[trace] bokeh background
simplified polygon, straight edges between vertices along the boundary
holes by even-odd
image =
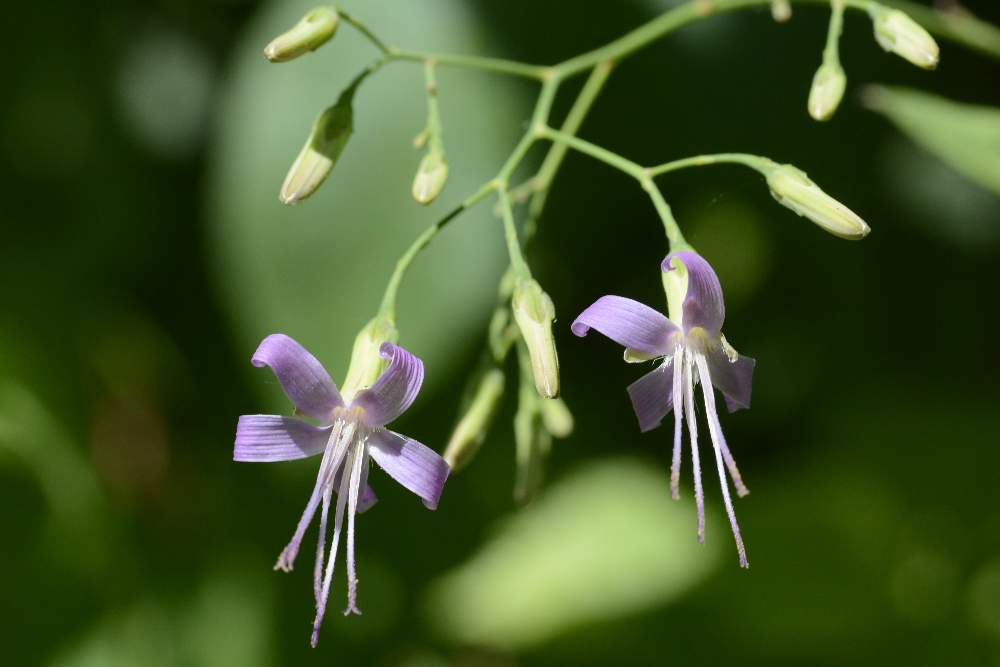
[[[726,289],[728,340],[758,361],[753,409],[722,420],[752,494],[736,504],[753,566],[739,570],[713,475],[707,474],[708,540],[697,545],[687,461],[683,501],[669,501],[669,433],[638,434],[624,388],[638,373],[607,340],[571,337],[567,323],[597,296],[614,292],[662,306],[657,266],[666,250],[653,209],[633,181],[583,156],[570,155],[556,183],[529,262],[557,305],[565,399],[576,414],[576,432],[552,451],[545,491],[525,509],[513,503],[512,390],[478,459],[451,480],[436,514],[377,471],[372,476],[382,502],[358,523],[361,618],[329,614],[316,651],[307,646],[313,611],[308,546],[291,576],[270,571],[312,488],[315,461],[258,466],[230,461],[237,415],[289,410],[275,380],[248,362],[259,339],[278,330],[298,338],[342,378],[354,334],[373,313],[394,259],[418,232],[491,176],[524,128],[535,89],[496,75],[440,70],[440,95],[453,179],[428,210],[409,200],[409,185],[420,156],[409,145],[425,119],[420,66],[394,63],[365,84],[357,99],[355,135],[331,179],[313,199],[293,209],[278,204],[277,190],[314,117],[375,53],[346,26],[318,53],[278,67],[262,59],[263,44],[302,15],[309,2],[110,0],[100,3],[15,3],[5,8],[8,63],[0,123],[4,200],[0,271],[0,633],[4,665],[448,665],[669,664],[673,665],[1000,664],[1000,569],[998,328],[1000,113],[939,104],[890,90],[878,112],[861,103],[865,85],[884,84],[987,107],[1000,105],[1000,62],[944,40],[939,71],[926,73],[876,47],[867,17],[849,12],[841,51],[851,90],[833,122],[818,125],[805,112],[806,95],[824,42],[826,10],[802,6],[789,24],[775,24],[765,8],[709,19],[641,52],[618,67],[580,134],[645,164],[705,152],[747,151],[794,163],[867,219],[874,231],[861,243],[840,241],[773,203],[760,176],[732,166],[700,169],[664,177],[662,186],[689,238],[715,265]],[[400,294],[401,342],[428,362],[426,389],[398,428],[441,450],[454,423],[460,391],[476,361],[505,256],[500,226],[486,203],[451,226],[415,265]],[[673,4],[665,1],[541,3],[528,0],[355,0],[347,6],[392,44],[554,62],[609,40]],[[993,0],[965,4],[994,23],[1000,14]],[[564,113],[577,81],[560,95],[555,113]],[[344,593],[342,574],[335,578],[332,611]]]

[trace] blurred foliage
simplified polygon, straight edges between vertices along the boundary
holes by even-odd
[[[914,141],[978,184],[1000,195],[1000,108],[962,104],[918,91],[880,86],[872,86],[865,91],[864,101],[867,106],[885,115],[892,120]]]
[[[871,223],[873,234],[860,244],[831,238],[775,204],[758,174],[721,166],[664,176],[662,186],[691,242],[717,266],[728,298],[727,337],[758,362],[753,410],[723,417],[727,437],[753,494],[736,504],[753,568],[737,570],[715,485],[708,483],[709,543],[696,543],[688,477],[681,504],[669,501],[669,432],[637,433],[624,388],[637,374],[605,340],[573,338],[566,325],[596,297],[612,292],[663,305],[657,266],[665,250],[654,212],[634,182],[575,154],[559,174],[529,260],[556,306],[565,399],[577,418],[574,436],[553,446],[548,486],[532,507],[514,508],[510,395],[477,459],[452,479],[435,514],[373,471],[381,503],[358,522],[361,618],[330,615],[317,651],[307,648],[312,609],[308,566],[286,577],[270,570],[310,490],[315,462],[239,467],[230,461],[236,416],[283,407],[276,382],[247,363],[258,338],[280,329],[305,341],[339,377],[345,369],[351,338],[373,312],[395,257],[421,229],[489,175],[525,123],[532,88],[497,77],[440,69],[440,98],[452,178],[430,210],[410,201],[409,187],[420,156],[408,144],[424,122],[420,67],[395,64],[365,83],[357,99],[356,134],[332,177],[314,198],[293,209],[280,206],[276,192],[312,121],[373,52],[345,27],[323,50],[292,63],[270,66],[260,53],[267,39],[301,15],[302,2],[105,2],[7,6],[9,68],[0,125],[5,211],[0,263],[0,493],[3,665],[123,665],[495,665],[664,664],[678,665],[996,664],[1000,656],[1000,522],[995,489],[1000,363],[995,353],[1000,206],[996,193],[994,110],[1000,105],[997,61],[944,42],[940,70],[926,73],[880,51],[864,15],[848,13],[841,53],[852,91],[876,82],[890,121],[861,109],[851,92],[830,124],[810,121],[804,104],[825,36],[827,10],[798,5],[790,23],[774,24],[766,7],[705,20],[619,65],[581,133],[645,164],[712,151],[750,150],[802,168]],[[453,224],[417,262],[400,295],[401,340],[428,360],[428,388],[400,428],[440,450],[454,420],[458,390],[474,366],[504,254],[501,233],[486,206]],[[349,3],[348,7],[394,43],[552,62],[612,39],[663,9],[661,1],[540,3],[523,0]],[[996,24],[996,2],[967,0],[963,5]],[[556,102],[556,117],[568,107],[572,86]]]

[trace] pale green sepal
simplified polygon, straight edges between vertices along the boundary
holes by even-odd
[[[670,266],[673,270],[660,272],[668,306],[668,318],[679,328],[683,328],[683,302],[687,295],[688,285],[688,273],[686,267],[678,257],[672,257]],[[628,354],[628,348],[625,353]]]
[[[501,402],[504,390],[505,380],[503,372],[497,368],[491,368],[484,373],[476,385],[466,409],[454,428],[443,457],[454,472],[468,464],[478,451],[483,443]]]
[[[290,169],[282,186],[279,197],[283,203],[292,205],[308,197],[315,192],[331,172],[343,150],[353,130],[353,116],[352,101],[354,89],[352,88],[344,92],[336,104],[326,109],[316,120],[309,137]]]
[[[897,54],[913,64],[925,69],[935,69],[939,61],[940,51],[937,43],[924,28],[902,11],[887,8],[874,4],[871,10],[875,39],[884,50]]]
[[[381,357],[380,348],[383,343],[397,343],[398,333],[392,318],[381,313],[368,322],[356,336],[353,346],[349,368],[341,389],[342,398],[349,404],[359,392],[373,385],[384,369],[386,361]]]
[[[866,222],[844,205],[824,192],[801,170],[789,164],[775,165],[771,169],[765,172],[772,196],[782,205],[807,218],[830,233],[845,239],[854,240],[863,238],[871,231]]]
[[[519,281],[514,290],[511,307],[517,324],[530,356],[531,370],[538,393],[545,398],[556,398],[560,390],[558,357],[554,337],[552,333],[552,323],[555,317],[554,306],[551,299],[534,279]]]
[[[824,121],[831,118],[842,100],[846,87],[846,75],[840,64],[836,62],[829,62],[821,65],[815,73],[810,91],[808,102],[808,110],[811,117],[818,121]]]
[[[289,61],[303,54],[317,49],[333,37],[339,23],[339,16],[335,8],[324,6],[315,8],[306,13],[295,26],[271,41],[264,50],[265,57],[270,61],[275,63]]]
[[[626,348],[623,355],[624,361],[628,363],[640,363],[652,360],[657,357],[654,355],[649,355],[631,348]]]

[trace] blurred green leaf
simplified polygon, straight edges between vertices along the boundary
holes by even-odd
[[[474,558],[431,586],[430,613],[441,632],[457,642],[504,648],[518,648],[537,644],[581,624],[617,618],[669,603],[702,579],[718,561],[719,548],[732,542],[724,522],[710,521],[711,536],[704,546],[695,539],[695,510],[690,504],[671,501],[664,473],[631,460],[594,463],[554,485],[538,502],[511,518]]]
[[[247,358],[263,335],[280,330],[293,336],[315,353],[339,381],[346,368],[354,335],[375,312],[394,262],[411,241],[427,226],[495,173],[516,141],[529,114],[526,95],[530,88],[493,75],[440,68],[438,85],[453,174],[447,195],[428,208],[417,205],[410,197],[411,178],[421,156],[412,149],[412,136],[426,123],[423,77],[418,63],[391,63],[364,82],[354,99],[355,132],[333,175],[310,200],[292,208],[278,203],[279,188],[317,113],[332,103],[357,72],[377,57],[376,50],[345,25],[324,49],[279,66],[267,63],[260,52],[270,38],[312,5],[308,2],[273,3],[250,29],[238,51],[231,80],[223,92],[209,193],[213,215],[212,241],[225,302],[237,325],[236,351]],[[426,359],[430,383],[443,375],[454,345],[485,326],[505,255],[501,230],[487,203],[453,223],[418,260],[402,286],[397,316],[401,343]],[[400,2],[360,3],[356,13],[387,42],[413,48],[478,53],[497,51],[484,41],[466,4],[455,0],[414,3]]]
[[[871,86],[864,91],[863,102],[869,108],[885,115],[915,142],[973,181],[1000,195],[1000,109],[960,103],[916,90],[878,86]]]

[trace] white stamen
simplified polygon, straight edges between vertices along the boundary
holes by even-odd
[[[357,607],[357,588],[358,580],[356,574],[355,551],[355,521],[362,476],[362,471],[366,468],[368,455],[367,450],[362,442],[359,442],[357,447],[358,451],[355,455],[352,464],[350,479],[348,511],[348,524],[346,552],[347,560],[348,596],[348,605],[344,612],[345,616],[352,613],[360,615],[361,611]]]
[[[349,488],[351,476],[343,473],[341,479],[341,485],[338,495],[335,517],[333,536],[331,542],[322,589],[313,628],[312,645],[316,646],[318,639],[318,632],[324,616],[329,595],[329,591],[334,571],[339,542],[343,524],[343,517],[349,493]],[[345,470],[353,469],[354,461],[358,454],[358,447],[350,447],[348,451],[344,462]]]
[[[736,543],[741,567],[747,568],[749,565],[744,546],[740,533],[729,491],[728,484],[723,467],[723,458],[720,444],[723,440],[715,404],[714,391],[707,363],[703,354],[694,354],[702,382],[702,391],[707,414],[710,434],[714,447],[718,473],[724,502]]]
[[[678,346],[672,359],[673,367],[673,384],[672,395],[674,418],[674,438],[671,468],[671,495],[674,500],[679,500],[679,484],[681,460],[681,453],[684,412],[683,382],[684,347]]]
[[[698,525],[697,533],[699,542],[703,543],[705,532],[704,499],[699,455],[697,439],[697,422],[694,399],[693,360],[685,360],[684,369],[684,379],[686,399],[686,419],[688,425],[692,458]],[[699,356],[693,353],[692,356]]]

